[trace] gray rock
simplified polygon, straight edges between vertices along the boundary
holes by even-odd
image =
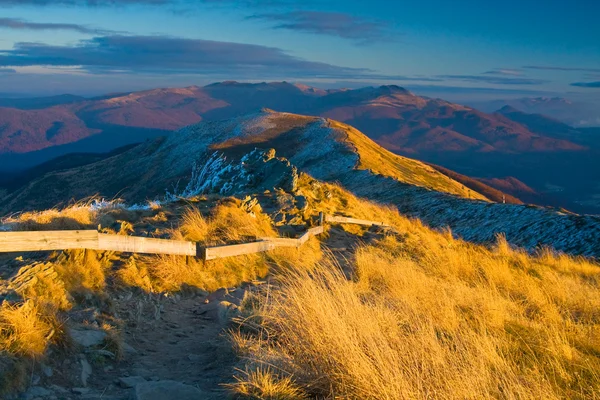
[[[127,377],[122,377],[118,379],[118,382],[121,387],[126,388],[132,388],[139,384],[147,382],[145,381],[147,380],[140,376],[131,376]]]
[[[53,369],[49,366],[45,364],[41,363],[40,365],[40,369],[45,376],[48,377],[52,377],[53,375]]]
[[[175,381],[165,380],[166,381],[147,382],[136,385],[134,391],[134,400],[200,400],[206,398],[206,395],[198,389],[192,386],[183,384]]]
[[[138,351],[132,346],[125,342],[122,343],[122,348],[125,354],[129,355],[133,355],[138,353]]]
[[[87,386],[87,382],[92,373],[92,368],[88,361],[86,359],[82,359],[80,360],[81,366],[81,378],[82,384],[85,388]]]
[[[100,330],[80,329],[70,329],[69,333],[74,342],[81,346],[86,348],[101,345],[108,334]]]
[[[41,398],[49,396],[54,394],[53,392],[43,387],[39,386],[32,386],[34,387],[30,387],[24,395],[25,400],[31,400],[37,398]]]
[[[217,311],[218,319],[221,324],[225,324],[229,322],[233,318],[239,315],[240,313],[239,307],[237,305],[227,301],[220,301],[217,307]]]
[[[295,196],[296,207],[301,211],[306,211],[308,207],[308,203],[306,197],[301,195],[297,196]]]
[[[63,393],[68,393],[68,390],[65,388],[64,387],[53,384],[54,385],[50,385],[50,387],[54,392]]]

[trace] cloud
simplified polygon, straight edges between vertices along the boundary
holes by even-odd
[[[343,13],[333,12],[307,11],[291,11],[293,12],[258,14],[253,15],[247,18],[263,20],[275,23],[272,28],[275,29],[283,29],[338,37],[357,41],[362,43],[384,40],[390,40],[392,37],[389,31],[389,25],[385,22],[369,20]]]
[[[511,77],[493,76],[471,75],[437,75],[438,78],[453,80],[459,80],[461,81],[485,83],[499,85],[536,85],[550,82],[546,80],[536,79]]]
[[[486,72],[483,73],[486,74],[493,75],[514,76],[522,76],[523,72],[517,69],[497,68]]]
[[[541,70],[546,70],[565,71],[569,71],[590,72],[600,72],[600,68],[587,68],[573,67],[551,66],[523,66],[522,68],[528,69]]]
[[[133,5],[139,4],[146,5],[163,5],[175,3],[178,1],[168,0],[0,0],[0,7],[5,6],[18,6],[27,5],[38,6],[57,5],[80,6],[110,6]]]
[[[165,36],[136,36],[108,35],[80,41],[72,46],[61,46],[24,42],[15,44],[12,50],[0,51],[0,67],[51,66],[79,66],[90,73],[138,73],[189,74],[211,76],[223,76],[249,79],[299,78],[305,77],[322,78],[349,79],[398,80],[413,78],[395,75],[387,75],[365,68],[351,68],[311,61],[295,57],[278,48],[256,45],[195,39],[188,39]],[[416,80],[428,80],[422,78]]]
[[[578,82],[572,83],[569,85],[577,87],[594,88],[600,88],[600,81],[595,81],[593,82]]]
[[[15,69],[9,68],[0,68],[0,75],[7,74],[13,74],[17,72]]]
[[[73,31],[85,34],[105,34],[110,31],[87,27],[83,25],[67,23],[42,23],[30,22],[22,19],[10,18],[0,18],[0,28],[5,28],[19,30],[37,30],[41,31],[52,30],[66,30]]]
[[[248,7],[270,7],[284,5],[291,5],[298,4],[293,0],[0,0],[0,7],[25,6],[54,6],[58,5],[63,6],[94,7],[107,7],[137,5],[160,6],[194,6],[200,4],[205,4],[215,6],[222,6],[229,7],[233,6]],[[308,0],[302,4],[307,4]]]

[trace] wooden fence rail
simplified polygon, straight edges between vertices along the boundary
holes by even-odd
[[[358,219],[346,217],[335,216],[331,216],[327,215],[325,218],[325,222],[336,223],[350,224],[354,224],[370,226],[375,226],[388,227],[390,226],[383,222]]]
[[[307,230],[301,237],[295,239],[289,238],[262,238],[255,242],[242,244],[208,247],[202,247],[193,242],[99,233],[95,230],[47,231],[32,231],[0,232],[0,253],[7,252],[48,251],[54,250],[85,249],[150,254],[161,254],[194,256],[209,260],[268,251],[280,247],[300,247],[312,237],[324,233],[324,227],[321,225]],[[368,221],[342,217],[325,216],[321,215],[319,221],[324,222],[387,226],[380,222]]]

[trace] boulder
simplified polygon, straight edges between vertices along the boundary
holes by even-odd
[[[71,329],[69,332],[70,336],[74,342],[81,346],[86,348],[101,345],[108,334],[100,330],[88,329]]]

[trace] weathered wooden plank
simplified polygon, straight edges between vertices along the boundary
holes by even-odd
[[[148,254],[164,254],[197,256],[197,248],[196,244],[192,242],[150,238],[130,236],[106,234],[98,234],[98,249],[102,250]]]
[[[379,226],[390,226],[382,222],[366,220],[344,217],[327,215],[325,219],[327,223],[328,222],[339,223],[354,224],[372,226],[372,225]]]
[[[0,232],[0,252],[13,252],[38,251],[76,249],[98,249],[98,232],[95,230],[76,230],[74,231],[42,231],[4,232]]]
[[[324,231],[324,227],[322,226],[318,226],[316,227],[311,228],[307,231],[311,236],[315,236],[323,233]]]
[[[275,244],[276,247],[299,247],[307,241],[312,236],[320,234],[324,232],[323,226],[320,226],[308,229],[303,235],[296,239],[284,238],[275,238],[269,237],[261,238],[261,240],[269,242]]]
[[[260,240],[265,241],[272,243],[277,247],[298,247],[302,244],[299,239],[285,238],[263,237],[265,238],[260,238]]]
[[[298,239],[299,243],[300,246],[307,242],[310,238],[311,236],[310,232],[307,231]]]
[[[210,247],[204,248],[204,260],[210,260],[241,255],[263,252],[275,249],[277,247],[274,243],[267,241],[259,241],[261,242],[248,243],[244,244]]]

